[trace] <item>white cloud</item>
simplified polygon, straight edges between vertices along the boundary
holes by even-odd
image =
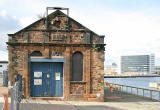
[[[0,61],[8,61],[8,52],[2,51],[0,49],[0,54],[1,58],[0,56]]]
[[[105,34],[106,35],[105,42],[107,44],[106,49],[106,60],[111,59],[115,60],[118,62],[120,60],[120,56],[122,55],[133,54],[146,54],[155,53],[156,57],[160,58],[160,54],[156,54],[160,52],[160,30],[159,32],[160,26],[160,16],[156,16],[144,15],[144,12],[124,13],[109,11],[103,11],[101,12],[103,16],[91,16],[87,19],[91,19],[89,20],[83,20],[83,22],[96,32],[101,34]]]
[[[29,25],[37,20],[38,18],[34,16],[30,16],[32,17],[23,17],[19,19],[20,23],[20,24],[23,28]]]
[[[1,12],[0,10],[0,16],[4,18],[7,16],[7,11],[6,10],[2,10]]]
[[[12,16],[13,19],[17,20],[17,17],[16,16]]]
[[[39,0],[6,0],[6,2],[0,2],[0,7],[2,7],[2,5],[4,9],[6,9],[4,6],[9,7],[7,11],[2,13],[2,11],[0,11],[0,16],[3,16],[10,15],[11,10],[13,9],[8,6],[11,6],[12,2],[16,2],[17,6],[16,10],[13,11],[17,12],[13,15],[10,16],[14,16],[16,15],[15,19],[19,20],[22,27],[25,27],[30,24],[37,20],[37,15],[44,12],[46,7],[46,6],[50,6],[53,4],[54,6],[58,6],[69,7],[70,9],[70,16],[71,16],[76,20],[83,24],[92,30],[99,34],[103,34],[106,36],[105,41],[106,45],[107,43],[106,50],[106,61],[110,59],[114,60],[118,62],[120,57],[120,55],[133,54],[142,54],[155,53],[156,57],[160,57],[160,30],[159,32],[160,26],[160,16],[158,16],[158,11],[152,8],[149,8],[144,10],[130,11],[124,12],[114,9],[106,9],[108,8],[98,6],[98,8],[93,8],[93,6],[91,10],[86,10],[86,8],[80,5],[74,4],[74,5],[67,2],[63,2],[59,1],[60,2],[54,1],[50,2]],[[9,8],[10,10],[9,12],[8,10]]]

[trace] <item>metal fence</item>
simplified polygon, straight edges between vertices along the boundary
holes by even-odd
[[[1,92],[3,93],[0,95],[3,95],[3,97],[1,97],[1,100],[0,107],[1,105],[0,110],[8,110],[8,106],[9,108],[8,103],[8,96],[7,91],[6,94],[3,94],[4,91],[6,91],[6,90],[2,90]],[[3,87],[8,87],[8,72],[7,71],[3,71],[3,74],[0,74],[0,86]],[[3,100],[3,98],[4,98],[4,99]],[[3,103],[3,101],[4,101],[4,102]]]
[[[18,79],[15,83],[13,87],[12,87],[10,91],[11,95],[11,104],[10,109],[13,110],[47,110],[46,106],[42,106],[44,105],[40,104],[40,101],[36,100],[28,99],[24,99],[22,93],[22,80],[21,76],[17,76],[17,80]]]
[[[0,101],[0,110],[8,110],[9,109],[9,110],[22,110],[20,109],[21,100],[22,100],[22,92],[21,91],[22,91],[22,76],[21,75],[17,74],[16,82],[14,84],[12,87],[10,87],[10,91],[9,91],[9,94],[7,92],[4,92],[4,91],[6,91],[7,89],[4,88],[5,90],[3,90],[2,95],[4,95],[4,100],[2,96],[1,99],[0,99],[1,101]],[[7,71],[3,71],[3,87],[2,88],[5,87],[8,88],[8,74]],[[8,104],[8,95],[10,95],[10,98],[11,98],[11,103]],[[3,94],[3,92],[7,94]],[[1,86],[2,86],[2,85]]]
[[[21,110],[19,108],[22,98],[22,94],[20,88],[20,83],[19,81],[15,82],[14,86],[13,87],[13,89],[12,87],[10,91],[11,95],[11,110]]]
[[[0,104],[0,110],[4,110],[5,108],[5,103],[1,103],[3,104]],[[4,100],[5,100],[5,99],[4,98]]]
[[[154,100],[160,101],[160,90],[156,90],[143,88],[136,87],[124,85],[117,84],[109,83],[109,87],[112,87],[110,88],[114,90],[113,94],[114,92],[116,96],[116,94],[121,94],[121,92],[130,94],[145,98],[148,98]]]

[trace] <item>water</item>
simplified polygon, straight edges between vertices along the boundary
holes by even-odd
[[[117,84],[119,84],[131,86],[143,88],[145,88],[149,89],[149,83],[152,82],[160,82],[160,77],[139,77],[135,78],[105,78],[104,81],[107,82]]]
[[[105,78],[104,81],[107,82],[111,83],[124,85],[136,87],[150,89],[149,87],[149,83],[152,82],[160,82],[160,77],[138,77],[136,78]],[[158,92],[153,92],[153,98],[159,100],[160,100],[160,97]],[[150,97],[150,93],[149,91],[145,91],[145,95],[146,97]],[[137,93],[136,89],[133,89],[133,93],[135,94]],[[140,95],[142,95],[143,91],[141,90],[139,90]],[[125,87],[124,89],[126,89]]]

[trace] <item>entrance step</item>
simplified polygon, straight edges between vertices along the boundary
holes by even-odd
[[[63,97],[32,97],[29,99],[38,100],[48,100],[61,101],[63,100]]]

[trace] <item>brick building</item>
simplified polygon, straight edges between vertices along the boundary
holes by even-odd
[[[9,60],[8,73],[9,71],[9,79],[12,85],[14,84],[16,74],[20,74],[22,77],[22,94],[27,98],[31,97],[36,98],[40,97],[42,98],[51,97],[56,100],[75,100],[98,101],[103,101],[104,97],[104,88],[103,84],[104,80],[103,76],[104,66],[104,36],[100,36],[93,32],[65,14],[61,11],[57,9],[57,10],[50,14],[46,18],[42,18],[37,21],[23,29],[13,34],[8,34],[9,38],[8,42]]]

